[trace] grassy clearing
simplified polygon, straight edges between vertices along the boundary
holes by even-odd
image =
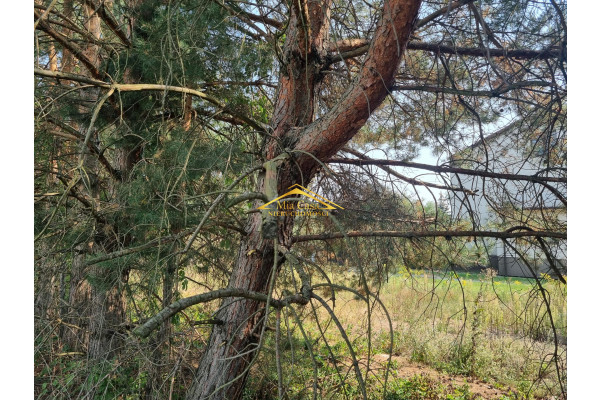
[[[390,278],[378,291],[379,297],[388,310],[392,322],[393,344],[388,322],[380,306],[374,303],[369,307],[352,293],[321,290],[317,292],[334,310],[354,349],[370,398],[407,399],[461,399],[490,398],[472,391],[473,386],[447,382],[415,370],[413,376],[406,376],[406,370],[418,363],[449,376],[458,375],[476,379],[499,391],[495,398],[545,398],[561,393],[555,364],[550,357],[554,352],[554,329],[561,344],[566,338],[566,286],[547,277],[538,284],[534,280],[494,277],[490,274],[447,273],[426,271],[406,271]],[[315,382],[320,398],[361,398],[360,387],[355,376],[351,354],[336,325],[322,305],[315,304],[302,309],[296,321],[291,314],[284,314],[281,361],[286,367],[282,384],[289,398],[311,398]],[[266,351],[257,367],[265,378],[260,381],[250,380],[247,392],[247,399],[277,398],[277,377],[275,365],[275,344],[271,337],[266,342]],[[561,360],[558,367],[565,368],[566,346],[559,344],[556,350]],[[386,377],[386,362],[391,353],[392,360],[387,377],[387,389],[385,395],[383,388]],[[553,329],[543,294],[550,305]],[[304,333],[299,329],[298,320],[302,323]],[[395,360],[408,360],[404,364]]]
[[[559,342],[566,340],[566,286],[551,279],[543,279],[540,284],[528,279],[494,277],[490,274],[456,273],[409,270],[393,276],[378,288],[372,287],[389,312],[391,329],[382,307],[371,296],[369,306],[353,292],[320,288],[315,291],[335,313],[353,349],[352,353],[328,311],[316,300],[305,306],[282,310],[279,343],[284,399],[312,399],[315,391],[318,399],[362,399],[362,393],[354,368],[354,354],[369,399],[386,400],[414,399],[459,400],[492,399],[559,398],[560,388],[556,367],[550,356],[555,352],[554,335],[540,286],[549,304]],[[72,391],[93,386],[106,398],[138,399],[144,396],[153,360],[140,355],[150,353],[151,342],[132,342],[128,344],[129,351],[118,362],[97,365],[90,372],[85,356],[66,353],[48,363],[36,365],[42,398],[70,398]],[[165,384],[172,390],[172,399],[183,399],[210,331],[210,325],[191,326],[190,321],[210,320],[219,303],[193,306],[172,318],[174,333],[170,343],[171,362],[176,368],[163,370]],[[275,313],[271,313],[260,357],[251,369],[244,400],[278,399],[278,386]],[[338,266],[330,266],[330,279],[363,293],[355,279]],[[566,345],[559,344],[556,350],[561,358],[561,373],[565,376]],[[202,291],[191,284],[182,296],[190,296]],[[284,297],[288,282],[276,291],[276,297]],[[138,352],[136,346],[150,346]],[[314,275],[312,285],[320,283]]]

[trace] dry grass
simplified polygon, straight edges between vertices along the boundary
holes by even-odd
[[[318,290],[319,295],[328,299],[353,345],[372,390],[380,391],[385,373],[373,367],[377,356],[390,355],[441,371],[445,377],[456,375],[468,376],[498,390],[499,396],[518,398],[532,397],[544,398],[561,393],[555,364],[548,355],[554,354],[554,335],[545,303],[540,288],[532,281],[521,279],[494,278],[492,273],[469,276],[431,274],[420,271],[408,271],[393,277],[377,291],[391,318],[393,334],[393,345],[390,349],[390,327],[382,307],[374,302],[369,307],[353,293],[336,291],[334,307],[332,291]],[[320,386],[338,385],[337,391],[345,385],[350,399],[355,388],[348,349],[335,325],[324,308],[315,304],[315,310],[302,310],[302,322],[320,364],[319,368],[330,372],[320,379]],[[553,320],[559,342],[566,340],[566,286],[547,278],[540,283],[549,302]],[[291,391],[300,376],[304,382],[310,380],[312,368],[303,338],[294,323],[290,321],[291,347],[296,344],[294,365],[286,374]],[[566,379],[566,345],[558,344],[560,374]],[[401,367],[390,374],[390,382],[403,377]],[[344,281],[351,287],[353,280],[343,276],[330,276],[336,282]],[[296,391],[309,393],[310,388],[306,385]],[[269,356],[267,352],[264,367],[269,368]],[[283,354],[287,362],[291,362],[290,354]],[[301,353],[305,358],[303,363],[297,358]]]

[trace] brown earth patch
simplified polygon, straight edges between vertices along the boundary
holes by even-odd
[[[432,379],[448,386],[458,387],[468,383],[470,392],[474,394],[475,398],[494,399],[510,395],[511,389],[501,390],[488,383],[482,381],[474,377],[457,375],[451,375],[440,372],[428,366],[411,361],[405,357],[392,355],[392,360],[398,365],[393,368],[396,375],[401,378],[411,378],[417,375],[427,376]],[[376,354],[373,358],[374,368],[384,368],[389,358],[389,354]]]

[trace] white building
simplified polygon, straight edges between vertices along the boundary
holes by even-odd
[[[515,227],[526,227],[536,230],[566,232],[566,182],[536,182],[485,177],[462,174],[453,174],[451,180],[452,186],[472,190],[475,196],[455,191],[449,193],[449,201],[453,218],[467,222],[476,230],[502,231]],[[566,177],[566,147],[566,136],[555,134],[540,134],[521,123],[513,123],[507,127],[484,138],[454,155],[451,161],[452,166],[475,170],[506,174],[542,177]],[[532,277],[532,269],[536,274],[547,273],[553,274],[552,263],[566,275],[567,240],[545,239],[542,245],[536,239],[509,239],[505,242],[497,239],[486,239],[484,243],[488,253],[490,265],[498,271],[499,275]],[[549,262],[546,252],[551,255]]]

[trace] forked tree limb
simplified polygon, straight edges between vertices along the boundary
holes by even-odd
[[[300,130],[297,135],[298,141],[293,148],[313,156],[302,156],[297,159],[298,167],[310,177],[318,164],[315,160],[326,161],[351,140],[388,95],[393,84],[395,75],[410,35],[413,31],[421,1],[396,0],[384,2],[380,20],[376,28],[365,59],[354,84],[348,88],[338,103],[324,116]]]

